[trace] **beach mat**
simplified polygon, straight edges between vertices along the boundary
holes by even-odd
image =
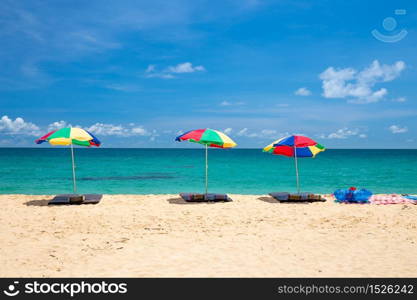
[[[320,195],[306,192],[302,193],[291,194],[286,192],[271,192],[273,193],[269,193],[269,195],[278,201],[281,202],[295,203],[302,202],[324,202],[327,200]]]
[[[377,195],[372,195],[369,200],[371,204],[381,205],[396,204],[405,204],[412,203],[412,200],[409,199],[399,194],[375,194]]]
[[[70,194],[62,194],[55,196],[50,202],[49,200],[48,205],[70,205],[91,204],[96,204],[100,202],[102,198],[103,194],[86,194],[82,195]]]
[[[180,193],[180,196],[184,201],[189,202],[229,202],[233,200],[226,194],[217,194],[211,193],[207,194],[191,193]]]

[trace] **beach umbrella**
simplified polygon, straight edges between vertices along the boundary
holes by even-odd
[[[76,178],[75,173],[74,152],[73,145],[84,146],[88,147],[93,146],[99,147],[101,143],[94,135],[87,131],[83,129],[79,128],[62,128],[57,130],[52,131],[41,137],[35,141],[38,144],[48,142],[52,145],[59,145],[66,146],[70,145],[71,151],[72,164],[73,182],[73,187],[74,195],[76,192]]]
[[[180,142],[183,141],[188,141],[205,145],[205,192],[207,195],[208,185],[208,147],[223,148],[231,148],[237,145],[232,139],[225,134],[216,130],[210,129],[200,129],[189,131],[175,138],[175,140]]]
[[[310,157],[315,157],[319,153],[325,150],[325,147],[319,144],[315,141],[305,136],[296,135],[292,135],[277,140],[272,143],[264,148],[263,151],[271,153],[277,155],[281,155],[289,157],[294,157],[296,173],[297,190],[299,194],[300,192],[299,182],[298,165],[297,158]]]

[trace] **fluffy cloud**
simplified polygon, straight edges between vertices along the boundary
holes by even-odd
[[[184,62],[186,63],[181,63],[175,66],[170,66],[161,71],[157,70],[155,65],[149,65],[145,71],[145,77],[150,78],[156,78],[171,79],[176,77],[172,74],[191,73],[205,71],[205,69],[203,65],[194,66],[189,62]]]
[[[191,73],[199,71],[205,71],[205,68],[201,65],[193,67],[192,63],[188,62],[184,62],[186,63],[181,63],[175,66],[171,66],[166,69],[166,72],[171,73]]]
[[[125,136],[129,135],[129,130],[125,129],[123,126],[119,125],[108,124],[100,123],[96,123],[93,125],[86,129],[94,134],[106,136],[108,135],[115,136]]]
[[[41,128],[33,123],[27,122],[22,118],[18,117],[14,120],[5,115],[0,120],[0,134],[9,135],[26,135],[39,137],[47,132],[67,127],[74,127],[83,128],[99,136],[110,136],[123,137],[140,136],[149,137],[150,141],[154,141],[160,134],[155,130],[148,130],[133,123],[130,123],[126,125],[118,125],[102,123],[96,123],[88,127],[81,126],[79,125],[73,126],[66,121],[62,120],[54,122]],[[4,140],[1,144],[5,144]]]
[[[319,135],[320,138],[325,139],[347,139],[345,138],[356,136],[360,138],[366,138],[367,136],[366,134],[360,133],[358,129],[349,129],[345,127],[345,128],[340,129],[335,132],[328,134],[323,134]]]
[[[131,128],[131,133],[134,135],[144,136],[149,135],[148,131],[145,129],[141,127],[133,127],[135,128]]]
[[[142,127],[125,127],[121,125],[117,125],[100,123],[96,123],[93,125],[86,129],[95,134],[105,136],[118,136],[122,137],[133,136],[149,136],[152,134]]]
[[[263,129],[259,131],[249,131],[249,129],[248,128],[244,128],[237,132],[238,137],[239,136],[242,136],[252,138],[277,138],[283,136],[289,135],[288,133],[284,134],[279,133],[275,130],[271,129]]]
[[[304,87],[302,87],[298,89],[294,92],[295,95],[304,96],[308,96],[312,94],[311,91]]]
[[[6,115],[4,115],[0,120],[0,133],[3,133],[9,135],[15,135],[19,134],[37,136],[41,133],[38,126],[32,123],[24,121],[24,119],[18,116],[15,120],[11,119]]]
[[[402,133],[406,133],[408,130],[409,129],[405,126],[403,127],[396,125],[391,125],[388,129],[394,134]]]
[[[130,124],[124,126],[122,125],[118,125],[102,123],[96,123],[88,127],[83,127],[84,128],[94,134],[102,136],[115,136],[119,137],[140,136],[150,136],[153,141],[157,135],[158,136],[157,132],[155,130],[151,131],[147,130],[141,126],[138,126],[133,123],[128,123]],[[61,121],[54,122],[48,125],[48,130],[50,131],[66,127],[72,127],[72,125],[65,121],[61,120]],[[76,127],[82,127],[78,125]]]
[[[59,129],[67,127],[72,127],[72,125],[67,123],[66,121],[60,120],[62,121],[57,121],[52,123],[48,125],[48,132]],[[78,127],[80,126],[76,126],[74,127]]]
[[[156,78],[171,79],[175,77],[172,74],[164,72],[161,72],[157,71],[155,65],[149,65],[145,71],[145,77],[150,78]]]
[[[375,59],[370,66],[359,72],[353,68],[337,69],[330,67],[323,72],[319,76],[322,81],[323,95],[326,98],[347,98],[351,100],[351,102],[362,103],[378,102],[389,92],[384,87],[374,91],[373,87],[378,83],[391,81],[398,77],[405,68],[405,63],[402,61],[398,61],[392,65],[382,65]]]

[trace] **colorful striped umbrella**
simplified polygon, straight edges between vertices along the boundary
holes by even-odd
[[[208,147],[223,148],[231,148],[237,145],[232,139],[223,133],[216,130],[210,129],[200,129],[189,131],[175,138],[175,140],[180,142],[183,141],[188,141],[205,145],[205,189],[206,195],[208,191]]]
[[[277,140],[272,143],[264,148],[263,151],[278,155],[281,155],[289,157],[294,157],[296,173],[297,189],[298,193],[300,192],[299,183],[298,165],[297,158],[300,157],[315,157],[319,152],[325,151],[325,147],[319,144],[315,141],[305,136],[293,135],[291,136],[285,137]]]
[[[93,146],[100,147],[101,143],[93,134],[83,129],[79,128],[62,128],[57,130],[49,132],[49,133],[41,137],[35,141],[38,145],[48,141],[52,145],[61,145],[65,146],[70,145],[71,147],[72,167],[73,179],[73,187],[74,195],[76,192],[76,182],[75,171],[74,154],[73,145],[85,146],[88,147]]]

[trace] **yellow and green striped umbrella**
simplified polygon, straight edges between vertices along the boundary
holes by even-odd
[[[73,179],[73,187],[74,195],[76,192],[76,182],[75,171],[74,154],[73,145],[84,146],[88,147],[93,146],[100,147],[101,143],[93,134],[86,130],[79,128],[63,128],[53,131],[52,131],[45,135],[35,141],[38,145],[48,141],[52,145],[56,145],[71,146],[72,167]]]
[[[231,148],[237,145],[232,139],[225,134],[219,131],[211,129],[199,129],[195,130],[189,131],[177,137],[176,141],[188,141],[205,145],[205,156],[206,160],[205,171],[205,192],[207,195],[208,189],[208,147],[223,148]]]

